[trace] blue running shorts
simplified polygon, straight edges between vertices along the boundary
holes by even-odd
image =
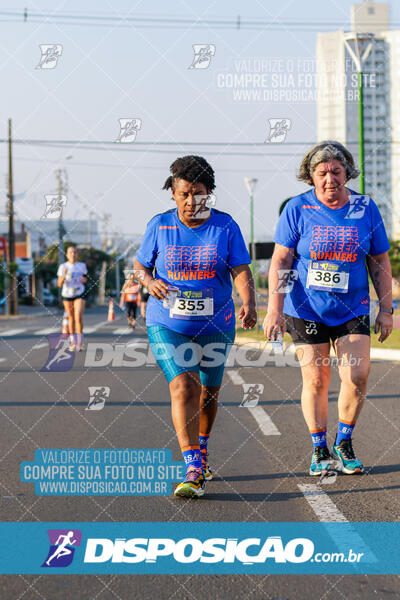
[[[178,375],[185,372],[195,372],[200,374],[201,384],[205,386],[219,386],[222,382],[225,363],[235,339],[235,329],[215,334],[193,336],[188,336],[169,329],[161,325],[153,325],[147,327],[150,347],[157,362],[169,383]]]

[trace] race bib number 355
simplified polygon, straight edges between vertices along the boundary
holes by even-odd
[[[180,291],[178,296],[175,301],[173,308],[170,309],[170,318],[191,319],[198,320],[213,316],[213,297],[212,290],[202,290],[200,291]]]
[[[349,277],[348,266],[340,264],[329,262],[314,261],[310,260],[309,263],[307,275],[307,282],[306,287],[310,289],[322,291],[329,291],[339,293],[347,293],[348,289]]]

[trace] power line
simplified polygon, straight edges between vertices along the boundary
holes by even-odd
[[[120,163],[116,164],[105,163],[89,162],[76,162],[74,161],[69,163],[69,167],[93,167],[116,168],[129,168],[133,165]],[[15,160],[26,162],[37,162],[57,165],[61,162],[56,160],[51,161],[41,158],[36,158],[22,157],[18,156]],[[156,166],[144,165],[140,165],[140,170],[151,170],[158,171],[165,170],[165,165]],[[218,168],[218,172],[237,172],[239,171],[248,172],[248,167],[244,168],[239,167],[230,169],[226,168]],[[269,172],[276,172],[276,169],[267,169],[263,167],[252,168],[256,171]],[[28,189],[34,185],[32,184]],[[35,180],[38,179],[38,175]]]
[[[195,147],[202,146],[245,147],[264,147],[272,148],[276,146],[290,146],[309,145],[316,144],[317,140],[287,141],[278,144],[272,143],[258,142],[204,141],[189,142],[187,141],[135,141],[131,143],[119,144],[114,141],[88,140],[67,140],[33,139],[15,139],[12,144],[41,145],[39,144],[50,145],[78,145],[82,146],[91,145],[96,145],[111,146],[117,149],[125,150],[137,146],[188,146]],[[378,144],[400,144],[400,141],[390,140],[383,140]],[[357,140],[353,141],[349,140],[346,144],[358,144]],[[0,138],[0,143],[7,143],[7,138]],[[366,140],[366,143],[372,143],[372,141]]]
[[[189,26],[199,28],[210,27],[222,29],[249,30],[258,30],[263,29],[282,30],[290,28],[300,31],[316,31],[323,29],[344,28],[346,24],[342,21],[279,20],[250,17],[246,18],[239,15],[231,17],[196,18],[165,15],[156,15],[146,16],[137,14],[133,15],[129,13],[125,16],[110,14],[80,14],[64,12],[48,12],[42,11],[38,12],[26,9],[19,11],[11,9],[0,11],[0,16],[14,22],[74,25],[80,25],[88,27],[102,27],[106,26],[121,27],[169,28],[180,28]],[[382,28],[387,30],[387,23],[382,23]]]
[[[13,144],[19,144],[25,146],[35,145],[44,148],[59,148],[79,150],[111,151],[156,154],[175,154],[179,152],[185,152],[185,147],[192,148],[200,148],[203,153],[212,156],[248,156],[266,158],[285,157],[289,158],[302,155],[304,151],[298,150],[294,151],[288,146],[309,146],[315,145],[316,141],[286,142],[280,144],[253,142],[156,142],[134,142],[130,144],[118,144],[114,142],[106,141],[53,140],[26,140],[13,140]],[[259,152],[240,151],[229,152],[224,149],[229,147],[248,148],[259,148]],[[365,144],[392,145],[400,144],[398,141],[387,141],[373,142],[366,139]],[[278,146],[282,149],[289,147],[287,152],[276,151]],[[348,146],[358,142],[347,141]],[[5,139],[0,139],[0,143],[6,143]],[[218,147],[219,151],[208,149]]]
[[[65,12],[48,12],[42,11],[36,12],[30,9],[25,11],[7,10],[1,10],[0,15],[7,17],[23,17],[23,22],[28,22],[33,19],[51,19],[58,18],[70,21],[95,22],[120,23],[139,23],[164,24],[169,25],[173,24],[182,25],[215,25],[233,26],[236,30],[238,27],[238,16],[230,17],[223,17],[199,18],[162,15],[142,16],[139,14],[116,15],[111,13],[107,15],[94,14],[76,14]],[[287,20],[265,19],[254,17],[248,18],[240,17],[239,28],[246,26],[258,25],[271,26],[279,25],[290,26],[298,26],[309,25],[317,27],[326,25],[327,21],[293,20]],[[328,21],[333,26],[343,27],[343,20],[336,21],[330,20]],[[386,20],[382,25],[386,25]]]
[[[118,144],[117,146],[115,141],[82,140],[60,140],[38,139],[18,139],[13,141],[13,143],[28,144],[62,144],[85,145],[90,144],[114,146],[118,148],[124,149],[130,146],[141,146],[145,145],[164,146],[193,146],[193,147],[206,145],[209,146],[224,146],[247,147],[245,146],[258,147],[273,146],[276,144],[267,144],[264,142],[215,142],[201,141],[197,142],[161,141],[136,141],[129,144]],[[285,142],[285,145],[300,145],[317,143],[314,141],[295,141],[291,142]],[[6,138],[0,138],[0,143],[6,143]],[[350,143],[357,143],[355,142],[347,142]]]

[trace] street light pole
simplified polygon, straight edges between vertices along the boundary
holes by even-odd
[[[9,161],[8,184],[8,208],[9,228],[8,237],[9,255],[8,259],[9,263],[8,271],[12,270],[10,285],[9,314],[14,315],[18,315],[17,274],[15,270],[15,242],[14,219],[14,207],[13,184],[12,155],[12,122],[10,118],[8,121],[8,155]],[[7,277],[8,274],[4,275]]]
[[[354,63],[358,74],[358,135],[359,157],[360,178],[359,179],[360,193],[365,194],[365,166],[364,137],[364,121],[363,98],[363,65],[369,56],[374,38],[374,35],[369,33],[348,33],[344,35],[344,43]]]
[[[364,122],[363,99],[363,72],[359,70],[358,75],[358,90],[359,94],[358,111],[358,127],[359,149],[360,178],[360,193],[363,194],[365,193],[365,180],[364,157]]]
[[[257,291],[258,285],[258,275],[256,267],[256,258],[254,236],[254,191],[256,184],[258,180],[254,178],[245,178],[245,184],[249,194],[250,202],[250,235],[251,257],[251,268]]]

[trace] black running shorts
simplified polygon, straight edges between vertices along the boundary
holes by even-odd
[[[130,318],[136,318],[137,309],[137,305],[136,301],[132,302],[127,302],[125,303],[126,305],[127,316]]]
[[[329,326],[321,322],[304,319],[290,316],[285,314],[285,329],[291,336],[294,344],[316,344],[329,342],[330,340],[334,341],[339,338],[351,334],[360,334],[370,336],[370,323],[368,315],[358,316],[342,324],[333,326]]]
[[[66,297],[62,296],[62,300],[65,301],[74,301],[74,300],[82,298],[83,300],[87,300],[88,294],[86,287],[86,285],[84,291],[80,294],[73,297]]]

